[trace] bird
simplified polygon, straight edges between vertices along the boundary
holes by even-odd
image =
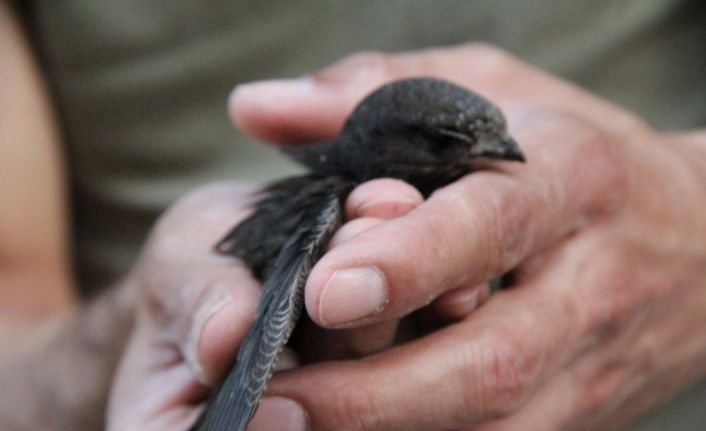
[[[522,150],[508,132],[505,118],[501,110],[483,96],[449,81],[428,77],[414,77],[390,82],[369,94],[353,109],[336,139],[282,148],[283,152],[307,168],[309,173],[276,181],[255,194],[252,214],[227,233],[214,247],[216,252],[240,258],[263,284],[254,322],[242,344],[234,366],[218,389],[213,394],[191,431],[245,430],[252,418],[274,369],[278,355],[285,346],[302,312],[305,282],[313,266],[323,254],[329,240],[342,224],[345,200],[354,187],[368,180],[386,177],[400,179],[417,188],[425,198],[437,189],[453,182],[477,169],[477,160],[525,161]]]

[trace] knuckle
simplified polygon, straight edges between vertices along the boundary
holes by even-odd
[[[621,250],[612,250],[608,247],[603,247],[602,251],[593,256],[589,267],[583,272],[584,277],[581,283],[586,287],[579,290],[584,292],[591,297],[586,299],[581,309],[584,314],[584,331],[587,335],[602,338],[610,338],[616,335],[626,326],[635,323],[635,317],[653,300],[656,294],[650,283],[640,276],[636,277],[630,269],[635,267]]]
[[[541,109],[526,116],[522,121],[527,123],[530,119],[534,125],[522,128],[518,131],[527,151],[530,155],[533,163],[528,165],[527,178],[532,187],[554,210],[554,215],[558,217],[568,214],[576,214],[570,229],[584,225],[593,220],[614,214],[628,202],[627,196],[629,180],[617,137],[579,114],[570,111],[551,109]]]
[[[597,335],[603,337],[607,337],[617,332],[622,325],[621,318],[626,307],[624,299],[614,293],[606,293],[608,294],[598,295],[589,303],[583,307],[584,319],[584,333],[590,336]]]
[[[488,395],[486,404],[487,412],[496,416],[506,416],[516,410],[525,393],[525,386],[519,361],[520,352],[513,346],[506,344],[487,351],[488,359],[485,365],[486,374],[485,384],[483,388],[484,393]]]
[[[506,417],[517,411],[526,398],[531,378],[524,365],[524,355],[519,346],[506,332],[492,331],[495,335],[488,334],[488,340],[482,346],[474,346],[472,354],[468,356],[477,372],[467,374],[468,378],[462,379],[464,403],[468,410],[477,410],[484,419],[497,419]]]
[[[357,391],[336,391],[334,404],[335,418],[331,429],[342,429],[354,431],[361,431],[374,429],[379,420],[381,413],[374,402],[377,398],[373,390],[374,385],[359,385]]]
[[[622,316],[626,315],[627,306],[625,298],[617,295],[610,295],[596,300],[590,308],[588,322],[590,332],[599,333],[606,335],[615,333],[622,325]]]
[[[620,334],[623,328],[629,327],[632,324],[636,323],[635,317],[639,315],[639,311],[646,307],[650,294],[642,289],[632,284],[623,286],[616,286],[615,292],[606,295],[602,298],[596,299],[588,309],[589,316],[587,320],[588,324],[588,333],[596,335],[602,338],[611,338]]]
[[[594,196],[603,197],[598,201],[602,207],[613,208],[616,204],[625,200],[622,192],[627,189],[627,178],[614,149],[616,145],[615,139],[598,127],[584,128],[582,138],[576,142],[574,166],[581,164],[593,187]]]
[[[585,215],[590,218],[612,213],[626,202],[625,193],[627,189],[628,180],[617,150],[616,138],[601,128],[583,118],[568,112],[560,112],[558,120],[563,125],[559,130],[559,136],[552,138],[570,144],[562,146],[547,146],[548,156],[563,160],[557,169],[564,170],[562,177],[570,179],[568,184],[555,184],[553,199],[563,201],[571,197],[566,195],[567,189],[572,196],[579,197],[576,201]]]
[[[606,404],[612,401],[616,396],[625,390],[625,385],[628,380],[629,372],[626,368],[617,364],[613,364],[605,367],[596,377],[590,380],[585,382],[579,396],[575,397],[573,409],[579,417],[586,418],[590,418],[604,410]]]

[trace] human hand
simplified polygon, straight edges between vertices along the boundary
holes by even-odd
[[[350,109],[364,94],[387,81],[408,76],[431,75],[451,80],[485,94],[506,111],[511,133],[524,149],[528,162],[525,166],[499,164],[473,174],[441,190],[403,216],[365,228],[337,242],[315,267],[307,283],[306,306],[314,322],[327,327],[362,327],[394,320],[435,300],[435,306],[458,321],[423,338],[359,361],[327,362],[281,373],[274,376],[268,394],[294,400],[306,409],[313,429],[419,430],[472,428],[476,430],[553,429],[618,429],[706,375],[706,337],[699,335],[706,322],[706,156],[706,134],[668,135],[656,133],[635,116],[566,83],[545,74],[491,47],[472,46],[391,56],[359,55],[306,79],[254,84],[236,90],[230,104],[236,121],[246,132],[269,141],[290,142],[317,140],[335,135]],[[373,290],[371,280],[358,281],[343,268],[374,268],[384,276],[371,296],[379,302],[356,301],[361,293]],[[511,289],[496,294],[471,314],[488,281],[511,270]],[[387,196],[410,193],[409,187],[397,183]]]
[[[123,283],[123,289],[133,289],[137,308],[133,331],[116,376],[110,398],[107,430],[138,430],[188,429],[200,411],[199,403],[206,397],[208,385],[223,373],[222,366],[230,360],[251,322],[258,294],[258,283],[250,276],[249,271],[236,261],[213,253],[211,248],[229,228],[244,216],[249,187],[221,184],[207,187],[183,198],[165,213],[157,223],[137,263]]]
[[[123,291],[130,291],[137,308],[134,328],[116,377],[109,405],[108,429],[116,431],[137,429],[144,430],[187,429],[196,419],[211,386],[225,374],[235,358],[237,350],[253,320],[260,289],[257,281],[253,279],[248,268],[234,258],[213,253],[212,248],[227,231],[247,214],[251,188],[232,184],[216,184],[196,191],[177,202],[157,223],[138,262],[121,286]],[[409,207],[385,201],[385,189],[397,187],[396,182],[382,180],[376,188],[376,201],[366,206],[366,195],[357,193],[352,201],[368,207],[358,212],[364,218],[345,224],[335,238],[334,243],[360,229],[405,212]],[[304,420],[304,414],[300,407],[285,399],[265,399],[253,421],[253,429],[271,430]],[[279,360],[281,368],[296,365],[296,357],[285,351],[285,357]],[[413,191],[411,197],[416,198],[419,192]]]

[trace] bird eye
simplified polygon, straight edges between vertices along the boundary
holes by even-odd
[[[443,136],[451,138],[456,140],[470,143],[474,140],[467,134],[452,129],[446,128],[440,128],[436,130]]]

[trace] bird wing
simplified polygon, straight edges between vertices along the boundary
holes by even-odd
[[[302,226],[309,225],[317,219],[319,208],[331,193],[345,198],[345,182],[339,177],[323,177],[315,175],[303,175],[288,178],[272,183],[255,195],[254,210],[252,214],[236,226],[215,245],[216,252],[237,257],[246,263],[256,277],[262,281],[267,279],[267,273],[272,270],[283,246],[301,231]]]
[[[321,179],[305,188],[310,188],[305,214],[292,215],[300,220],[300,226],[280,249],[274,264],[266,271],[262,294],[258,307],[256,320],[241,346],[236,365],[218,390],[192,431],[245,430],[256,410],[260,399],[272,374],[279,354],[287,342],[301,313],[303,302],[304,285],[313,266],[323,253],[330,238],[342,223],[343,215],[342,204],[351,187],[341,180]],[[257,217],[257,210],[251,217]]]

